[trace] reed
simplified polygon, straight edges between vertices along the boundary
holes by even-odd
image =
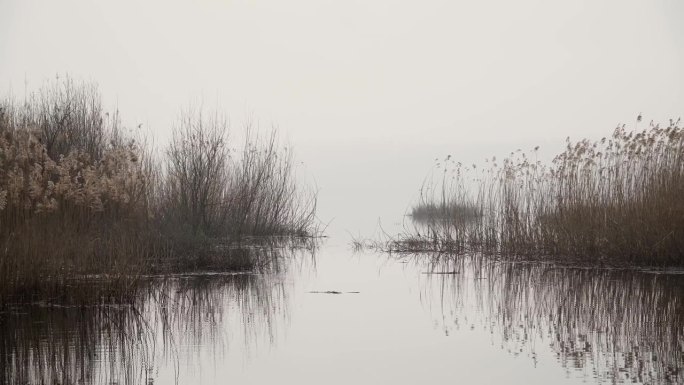
[[[88,85],[79,86],[68,80],[45,88],[20,105],[7,99],[0,107],[0,246],[0,302],[62,296],[58,288],[75,275],[104,274],[117,277],[109,288],[132,286],[132,275],[150,251],[146,236],[149,230],[148,216],[153,212],[149,204],[150,183],[140,158],[144,154],[134,140],[126,140],[120,135],[118,114],[109,115],[103,112],[96,89]],[[110,295],[109,290],[104,290],[100,295]]]
[[[432,215],[429,223],[418,226],[388,243],[387,248],[401,251],[426,250],[466,253],[478,252],[515,258],[542,258],[599,263],[622,263],[656,265],[681,265],[684,261],[684,203],[680,198],[684,192],[684,131],[678,119],[664,128],[653,124],[641,131],[628,130],[623,126],[616,127],[611,137],[596,141],[584,140],[574,143],[567,141],[566,149],[548,165],[537,160],[536,149],[530,155],[518,150],[499,163],[493,158],[488,161],[489,166],[479,170],[476,165],[468,167],[452,161],[439,179],[423,186],[420,207],[435,207],[439,215]],[[448,213],[447,207],[466,208],[482,215],[469,215],[466,222],[460,212]]]
[[[454,202],[441,202],[437,203],[429,201],[423,201],[412,207],[410,215],[413,221],[420,222],[431,222],[437,220],[447,219],[452,220],[457,220],[465,223],[476,219],[482,215],[476,206],[470,205],[463,205],[462,203]]]
[[[304,194],[295,176],[291,151],[279,146],[275,132],[264,142],[251,129],[241,156],[233,154],[227,145],[228,125],[216,118],[208,119],[200,114],[186,114],[179,119],[171,142],[161,158],[153,156],[155,152],[145,141],[124,132],[118,112],[110,114],[103,109],[97,86],[68,79],[47,85],[21,103],[8,98],[0,103],[0,304],[68,296],[63,290],[68,281],[85,276],[101,276],[111,283],[100,292],[89,292],[88,296],[124,299],[128,295],[134,296],[137,279],[140,274],[203,269],[246,270],[254,268],[259,261],[223,246],[249,236],[312,236],[315,232],[315,193]]]

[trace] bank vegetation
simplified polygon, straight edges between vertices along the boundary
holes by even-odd
[[[265,135],[247,127],[244,133],[244,142],[234,143],[229,135],[229,124],[216,113],[208,116],[199,112],[186,112],[177,120],[170,143],[164,149],[156,150],[142,138],[123,127],[119,112],[105,112],[97,86],[68,79],[48,84],[22,102],[7,98],[0,103],[0,302],[59,299],[73,280],[95,277],[110,281],[110,285],[97,285],[97,292],[88,294],[104,298],[125,296],[133,292],[136,280],[143,274],[207,268],[241,270],[254,268],[259,261],[231,251],[236,242],[253,236],[308,237],[316,235],[315,192],[302,187],[296,175],[291,150],[281,145],[275,132]]]
[[[572,143],[568,137],[565,149],[549,165],[537,159],[537,149],[528,153],[519,150],[503,160],[488,159],[486,167],[466,166],[447,158],[435,180],[424,185],[420,200],[414,207],[413,216],[421,219],[414,227],[383,245],[385,249],[395,251],[439,251],[453,253],[476,253],[518,259],[553,259],[559,261],[585,262],[605,264],[684,265],[684,137],[681,120],[671,120],[665,127],[652,123],[643,130],[629,129],[623,125],[617,127],[610,136],[594,141],[587,139]]]

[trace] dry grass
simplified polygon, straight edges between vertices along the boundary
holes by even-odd
[[[189,114],[181,118],[163,159],[152,157],[153,149],[123,134],[118,114],[104,112],[96,86],[76,83],[69,79],[47,86],[20,104],[10,99],[0,102],[0,304],[20,298],[27,300],[59,297],[66,280],[85,275],[106,275],[113,282],[108,288],[117,288],[133,293],[137,276],[153,269],[196,269],[209,265],[214,269],[243,270],[254,267],[254,262],[217,245],[252,235],[271,236],[275,235],[308,236],[315,233],[315,194],[304,194],[296,182],[290,151],[279,147],[275,133],[264,142],[250,130],[242,155],[231,154],[227,146],[227,125],[222,121]],[[110,296],[110,289],[88,295]]]
[[[476,206],[453,202],[441,202],[437,203],[429,201],[423,201],[412,207],[410,217],[417,222],[432,222],[446,219],[449,220],[460,221],[464,223],[473,221],[478,219],[482,214]]]
[[[414,248],[462,253],[475,252],[521,258],[535,257],[579,260],[603,263],[620,263],[664,265],[681,265],[684,261],[684,169],[684,131],[679,121],[671,121],[666,128],[651,124],[649,128],[639,132],[626,130],[624,126],[617,127],[612,136],[593,142],[588,140],[572,143],[568,140],[566,149],[547,166],[536,160],[536,151],[529,155],[519,151],[499,163],[494,158],[488,161],[490,166],[482,170],[452,162],[441,180],[423,188],[422,207],[466,207],[481,215],[473,215],[465,222],[460,215],[448,215],[435,218],[426,225],[419,226],[387,244],[389,249],[408,251]],[[447,209],[437,209],[441,214]]]

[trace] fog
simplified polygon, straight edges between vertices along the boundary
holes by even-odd
[[[315,184],[319,191],[319,217],[335,231],[372,233],[380,221],[399,221],[437,158],[449,155],[466,163],[540,145],[545,155],[562,148],[564,139],[607,136],[618,123],[633,125],[639,112],[644,115],[643,125],[681,116],[684,111],[684,5],[676,0],[642,1],[516,1],[461,2],[445,1],[202,1],[198,2],[136,1],[3,1],[0,5],[0,89],[18,97],[59,75],[98,83],[107,106],[119,109],[128,127],[141,126],[162,147],[181,108],[191,105],[226,112],[236,132],[250,119],[264,129],[277,127],[283,139],[295,147],[302,177]]]

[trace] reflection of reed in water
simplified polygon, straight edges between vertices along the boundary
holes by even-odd
[[[109,379],[125,379],[138,377],[136,371],[141,370],[149,360],[149,352],[154,350],[144,321],[132,306],[99,306],[61,307],[33,305],[29,306],[18,306],[0,315],[0,384],[60,384],[105,382]]]
[[[502,347],[517,355],[525,351],[536,361],[538,346],[549,345],[564,368],[580,371],[602,382],[638,381],[643,383],[684,382],[684,275],[657,274],[625,270],[602,270],[573,268],[539,264],[503,263],[474,257],[454,259],[437,257],[431,260],[428,270],[435,272],[458,272],[458,274],[426,274],[425,289],[430,291],[426,297],[440,302],[430,302],[431,307],[439,310],[447,333],[453,324],[458,328],[466,321],[472,328],[477,322],[500,338]],[[477,321],[465,318],[474,307]]]
[[[0,384],[29,384],[114,383],[123,384],[152,383],[161,367],[171,366],[177,377],[181,360],[189,364],[196,363],[202,349],[209,349],[217,358],[229,348],[249,350],[263,342],[270,345],[274,340],[278,329],[287,316],[287,293],[284,277],[286,273],[281,262],[293,256],[274,252],[274,263],[265,271],[236,274],[201,274],[149,279],[142,290],[145,294],[133,303],[124,305],[63,306],[51,305],[18,305],[0,314]],[[87,285],[78,290],[89,290]]]
[[[164,360],[183,361],[189,365],[199,364],[201,348],[209,349],[216,363],[229,348],[240,350],[245,354],[262,343],[270,344],[275,342],[278,330],[287,318],[287,289],[282,277],[247,273],[241,274],[210,276],[205,275],[177,278],[167,282],[166,287],[157,291],[155,302],[150,302],[144,313],[154,333],[156,345],[162,347],[163,358],[158,356],[154,366],[162,365]]]

